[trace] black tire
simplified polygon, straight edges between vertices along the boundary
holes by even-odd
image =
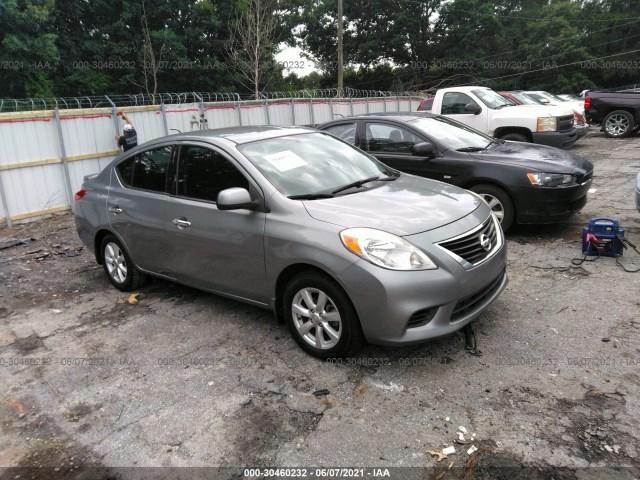
[[[292,336],[298,345],[308,353],[320,359],[337,358],[354,353],[362,346],[363,336],[358,318],[352,303],[343,289],[327,276],[311,271],[307,271],[299,274],[290,280],[283,292],[282,311],[285,322]],[[320,294],[326,295],[326,300],[318,309]],[[325,320],[330,314],[332,318],[340,320],[329,321]],[[337,339],[330,336],[329,331],[337,335]],[[299,313],[294,314],[294,307]],[[305,315],[305,311],[310,315]]]
[[[129,255],[115,236],[111,235],[106,235],[102,241],[101,246],[101,252],[104,270],[111,284],[118,289],[125,292],[137,289],[145,283],[146,277],[133,263]]]
[[[503,231],[507,231],[512,226],[515,216],[515,208],[508,194],[500,188],[492,185],[484,184],[471,187],[470,190],[480,195],[489,205],[500,221]]]
[[[525,134],[521,133],[517,133],[513,132],[515,133],[507,133],[500,137],[501,139],[506,140],[522,142],[531,143],[531,141]]]
[[[609,113],[605,118],[603,122],[603,130],[606,137],[613,138],[623,138],[629,136],[636,127],[634,118],[632,114],[623,110],[617,110]]]

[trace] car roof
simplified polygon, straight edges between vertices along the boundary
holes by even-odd
[[[280,137],[295,134],[308,133],[317,131],[310,128],[300,127],[258,126],[245,126],[241,127],[229,127],[216,129],[202,130],[180,133],[161,138],[164,140],[169,138],[175,141],[192,140],[202,140],[209,141],[217,139],[223,139],[238,144],[248,143],[253,141]]]
[[[427,112],[378,112],[380,113],[362,114],[335,119],[329,122],[326,122],[320,126],[332,123],[338,123],[341,121],[352,119],[374,119],[383,120],[390,119],[408,122],[416,118],[433,118],[438,116]]]

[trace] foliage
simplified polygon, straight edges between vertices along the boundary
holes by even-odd
[[[337,66],[337,0],[158,0],[0,0],[0,97],[35,97],[183,91],[237,91],[247,95],[258,90],[291,90],[335,87]],[[556,92],[578,92],[585,88],[610,88],[637,83],[640,63],[640,2],[632,0],[394,0],[350,0],[344,4],[345,20],[344,50],[346,86],[369,90],[433,90],[443,85],[480,84],[499,89],[544,89]],[[240,69],[251,73],[252,81],[228,73],[242,49],[228,50],[234,29],[257,1],[270,2],[272,14],[266,16],[272,32],[252,65]],[[301,78],[273,60],[282,43],[300,46],[320,70]],[[261,65],[259,79],[255,80],[255,61]]]

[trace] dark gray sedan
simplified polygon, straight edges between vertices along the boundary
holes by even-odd
[[[401,173],[331,135],[303,128],[247,127],[178,134],[154,140],[122,154],[98,175],[87,179],[76,196],[75,213],[79,236],[95,253],[97,262],[103,265],[109,281],[124,292],[141,287],[147,274],[160,277],[270,309],[286,323],[296,342],[306,351],[323,359],[353,352],[363,340],[386,345],[412,344],[454,332],[478,317],[502,291],[507,283],[505,239],[496,217],[478,196],[453,186]]]

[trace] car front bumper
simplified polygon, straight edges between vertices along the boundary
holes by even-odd
[[[347,291],[358,314],[364,335],[371,344],[398,346],[419,343],[453,333],[477,318],[501,294],[508,282],[506,270],[506,245],[500,229],[501,243],[492,256],[477,266],[466,269],[446,252],[431,243],[437,236],[430,232],[404,238],[420,246],[430,241],[432,249],[423,248],[440,268],[434,270],[412,271],[398,271],[383,269],[363,260],[355,263],[340,275],[340,282]]]
[[[575,127],[567,132],[533,132],[532,137],[533,143],[545,145],[563,149],[566,149],[572,147],[578,139],[578,135]]]
[[[581,126],[576,126],[577,139],[581,139],[582,138],[586,135],[588,130],[588,126],[586,125],[579,125]]]
[[[592,184],[590,179],[584,183],[567,187],[524,187],[511,189],[517,205],[517,223],[536,223],[540,224],[553,223],[564,220],[579,211],[586,205],[588,192]]]

